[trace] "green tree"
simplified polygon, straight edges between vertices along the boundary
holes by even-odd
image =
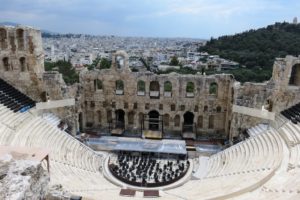
[[[100,69],[109,69],[111,66],[111,61],[106,58],[101,58],[100,65]]]
[[[178,66],[179,64],[178,58],[175,56],[174,55],[171,59],[171,60],[169,64],[169,65],[174,66]]]
[[[271,74],[274,61],[276,57],[284,57],[287,55],[292,55],[296,56],[300,54],[300,24],[292,24],[284,22],[285,23],[275,23],[274,25],[270,25],[265,28],[261,28],[256,30],[251,30],[241,33],[229,36],[222,36],[217,39],[211,38],[211,40],[207,42],[205,46],[199,48],[199,51],[205,51],[211,54],[219,55],[223,58],[232,60],[238,62],[242,65],[244,65],[248,68],[244,69],[234,70],[229,72],[234,74],[236,79],[241,82],[250,81],[264,81],[270,79]],[[261,70],[255,69],[257,66]]]
[[[54,63],[45,62],[45,69],[46,71],[50,71],[54,69],[52,68],[58,67],[58,72],[61,73],[66,84],[72,84],[78,82],[79,82],[79,77],[75,70],[72,66],[72,64],[68,61],[58,60],[60,61],[58,61]]]

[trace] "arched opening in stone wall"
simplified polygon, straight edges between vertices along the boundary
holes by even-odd
[[[203,112],[207,112],[208,110],[208,106],[204,106]]]
[[[219,114],[220,113],[222,109],[221,106],[217,106],[216,110]]]
[[[116,83],[116,94],[119,95],[123,95],[124,93],[124,82],[121,80],[117,80]]]
[[[95,91],[98,90],[102,90],[103,89],[103,85],[101,80],[97,79],[94,80],[94,85]]]
[[[107,110],[106,112],[107,118],[107,123],[111,123],[112,121],[112,111],[111,110]]]
[[[5,29],[1,28],[0,29],[0,48],[3,50],[7,48],[7,31]]]
[[[172,83],[170,81],[166,81],[164,84],[164,96],[171,97],[172,95]]]
[[[151,81],[150,84],[150,98],[159,98],[160,92],[160,86],[158,81]]]
[[[125,114],[124,110],[120,109],[119,109],[115,111],[116,121],[116,128],[124,128],[125,124]]]
[[[170,111],[175,111],[176,109],[176,105],[175,104],[171,104],[170,109],[172,110]]]
[[[198,128],[203,128],[203,116],[198,116],[198,119],[197,124]]]
[[[100,125],[102,121],[101,111],[98,110],[97,112],[98,122]]]
[[[26,67],[26,61],[25,57],[21,57],[19,60],[21,71],[23,72],[27,70]]]
[[[138,116],[139,124],[143,124],[144,122],[144,114],[140,112]]]
[[[267,110],[270,112],[274,111],[273,110],[273,101],[269,99],[267,101]]]
[[[116,61],[117,69],[124,69],[125,64],[125,60],[124,56],[120,55],[117,55],[116,57]]]
[[[186,97],[194,97],[194,95],[195,87],[193,82],[188,82],[186,86]]]
[[[42,91],[44,92],[41,92],[40,97],[42,102],[47,102],[49,100],[49,96],[47,92],[46,91]]]
[[[155,131],[159,130],[159,112],[155,111],[157,110],[153,110],[148,113],[149,119],[149,130],[151,130]]]
[[[22,29],[17,29],[16,33],[17,37],[17,40],[18,50],[24,50],[24,30]]]
[[[141,80],[139,80],[137,84],[137,89],[138,95],[145,95],[145,82]]]
[[[177,114],[174,118],[174,125],[175,127],[179,127],[180,125],[180,116],[178,115]]]
[[[209,117],[209,126],[208,127],[209,129],[213,129],[214,127],[214,117],[215,116],[211,115]]]
[[[135,113],[132,111],[128,113],[128,123],[129,125],[133,125],[134,123],[134,119]]]
[[[290,80],[289,81],[289,85],[298,86],[300,86],[300,64],[297,64],[293,66],[291,72]]]
[[[184,116],[183,131],[186,132],[193,132],[194,116],[195,115],[191,112],[187,111],[187,113],[186,111],[184,115],[183,118]]]
[[[187,111],[184,115],[184,124],[187,125],[192,125],[194,122],[194,114],[191,112]]]
[[[3,66],[5,71],[9,71],[10,66],[9,63],[9,58],[8,57],[4,57],[2,60]]]
[[[16,50],[16,48],[15,37],[13,36],[9,36],[9,41],[11,48],[11,50],[14,54]]]
[[[79,131],[82,132],[83,132],[83,121],[82,112],[80,112],[78,117],[79,123]]]
[[[217,83],[213,82],[215,83],[211,83],[209,87],[209,94],[212,95],[217,95],[218,91],[218,87]]]
[[[169,125],[170,118],[169,114],[165,114],[163,117],[163,122],[164,126],[168,127]]]
[[[86,127],[93,127],[94,123],[94,111],[87,111],[86,114]]]
[[[35,46],[33,42],[33,37],[32,36],[28,36],[28,48],[30,53],[33,54],[35,49]]]

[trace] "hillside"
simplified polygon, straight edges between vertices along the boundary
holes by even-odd
[[[238,34],[230,36],[223,36],[216,39],[211,38],[204,47],[200,47],[199,51],[206,51],[211,54],[217,54],[224,58],[232,60],[246,66],[246,69],[241,69],[231,72],[237,77],[235,78],[243,82],[248,81],[261,81],[270,79],[273,64],[276,57],[285,57],[287,54],[296,56],[300,54],[300,24],[292,24],[283,22],[285,23],[275,23],[274,25],[270,25],[265,28],[261,28],[256,30],[251,30]]]

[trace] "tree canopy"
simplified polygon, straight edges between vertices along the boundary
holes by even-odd
[[[173,56],[171,59],[171,60],[169,64],[171,66],[178,66],[179,64],[179,62],[176,56]]]
[[[62,74],[63,78],[67,85],[68,84],[72,84],[76,82],[79,82],[79,77],[75,70],[72,66],[72,64],[68,61],[59,60],[59,61],[53,63],[49,62],[45,62],[45,70],[47,71],[51,71],[55,68],[57,67],[58,68],[58,72]]]
[[[246,67],[246,69],[233,70],[233,73],[238,81],[244,81],[261,81],[270,79],[273,64],[276,57],[284,57],[287,55],[291,55],[298,56],[300,53],[300,24],[292,24],[284,22],[285,23],[279,23],[255,30],[251,30],[230,36],[222,36],[217,39],[211,38],[205,46],[199,48],[199,51],[205,51],[211,54],[220,55],[220,57],[238,62]],[[259,75],[259,78],[254,77]]]

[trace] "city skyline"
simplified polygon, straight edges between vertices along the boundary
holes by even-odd
[[[295,0],[290,0],[286,1],[280,0],[273,1],[269,0],[247,0],[243,1],[233,0],[220,1],[220,0],[207,1],[203,0],[166,0],[162,1],[154,0],[146,0],[142,1],[132,0],[127,1],[115,0],[88,1],[78,0],[71,1],[61,0],[30,0],[26,1],[14,0],[0,0],[1,4],[1,21],[9,21],[36,27],[59,33],[79,33],[95,35],[139,36],[146,37],[181,37],[207,39],[224,35],[230,35],[252,29],[263,27],[276,22],[281,22],[285,21],[292,22],[293,18],[297,16],[297,12],[300,8],[300,2]]]

